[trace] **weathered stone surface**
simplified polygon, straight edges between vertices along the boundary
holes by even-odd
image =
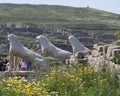
[[[43,59],[44,62],[44,57],[37,53],[32,51],[26,47],[22,45],[20,41],[18,40],[17,36],[13,34],[9,34],[8,37],[9,42],[10,40],[10,49],[9,50],[10,60],[9,64],[10,62],[10,69],[15,67],[15,64],[18,64],[17,60],[18,61],[17,59],[19,58],[23,59],[27,61],[29,61],[34,64],[35,62],[36,64],[35,60],[36,62],[36,58],[41,59]],[[14,61],[14,57],[16,57],[15,59]],[[39,63],[41,63],[40,61]]]
[[[41,35],[39,36],[36,37],[36,38],[39,42],[39,43],[41,46],[41,50],[43,55],[52,57],[57,59],[64,60],[69,59],[72,54],[71,52],[61,49],[52,44],[45,36]]]
[[[77,38],[72,35],[68,37],[70,43],[71,43],[73,51],[73,53],[80,52],[82,52],[87,53],[91,51],[81,43]]]

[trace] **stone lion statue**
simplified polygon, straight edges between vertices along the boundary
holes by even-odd
[[[41,35],[39,36],[36,37],[36,38],[39,43],[41,46],[41,50],[43,55],[52,57],[56,59],[63,60],[69,59],[72,54],[72,53],[65,50],[59,48],[52,44],[45,36]]]
[[[73,53],[79,52],[86,53],[90,52],[90,49],[89,49],[82,44],[77,38],[72,35],[68,37],[70,43],[71,43],[73,51]]]
[[[10,70],[15,70],[16,64],[18,64],[18,62],[20,59],[24,59],[25,61],[29,61],[34,64],[36,63],[41,63],[42,62],[38,62],[39,61],[41,61],[41,59],[44,61],[44,57],[39,54],[35,52],[34,52],[26,47],[22,45],[23,44],[19,41],[17,36],[13,34],[8,34],[8,39],[10,43],[9,53],[10,57],[10,61],[9,62],[10,66]],[[36,57],[37,58],[37,62],[36,61]],[[38,60],[39,58],[40,60]]]

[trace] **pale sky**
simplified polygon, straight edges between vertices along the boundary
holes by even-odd
[[[12,3],[25,4],[23,3],[28,4],[40,4],[55,5],[63,5],[67,6],[80,7],[84,7],[89,6],[89,7],[98,9],[114,13],[120,14],[120,0],[0,0],[0,3]]]

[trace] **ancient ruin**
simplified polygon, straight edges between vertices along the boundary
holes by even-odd
[[[73,53],[80,52],[87,53],[91,51],[81,43],[77,38],[72,35],[68,37],[70,43],[71,43],[73,51]]]
[[[39,54],[32,51],[26,47],[22,45],[20,41],[18,40],[17,36],[13,34],[9,34],[8,37],[8,39],[10,43],[10,47],[9,51],[10,59],[9,64],[10,62],[10,70],[15,70],[16,66],[16,64],[19,64],[17,63],[21,60],[19,59],[25,59],[23,60],[29,61],[34,64],[35,64],[37,60],[37,63],[41,64],[42,63],[38,61],[41,61],[41,59],[44,61],[44,57]],[[39,58],[40,60],[38,60]]]
[[[45,36],[41,35],[39,36],[36,37],[36,38],[41,46],[41,50],[43,55],[45,56],[49,56],[55,58],[55,59],[64,60],[69,59],[72,54],[71,52],[61,49],[52,44]]]

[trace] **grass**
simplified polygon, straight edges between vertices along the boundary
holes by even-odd
[[[118,14],[115,14],[107,12],[104,11],[91,8],[79,8],[63,6],[58,6],[42,5],[38,5],[16,4],[0,4],[0,23],[3,24],[7,22],[21,22],[25,24],[29,24],[28,23],[32,25],[32,24],[37,26],[40,27],[45,26],[64,27],[62,26],[70,28],[72,27],[75,28],[76,26],[80,27],[86,25],[86,27],[91,28],[93,28],[94,27],[90,25],[96,25],[96,27],[100,27],[102,23],[106,28],[113,27],[120,27],[119,16]]]
[[[62,64],[62,66],[56,66],[50,69],[50,72],[46,73],[44,73],[39,70],[36,71],[36,74],[32,74],[35,76],[31,76],[25,79],[25,78],[18,77],[10,78],[6,78],[0,81],[0,96],[48,96],[100,96],[120,96],[120,93],[118,83],[118,79],[115,73],[112,73],[108,70],[99,72],[95,72],[93,68],[79,64],[74,64],[71,66],[63,66],[65,67],[64,69]],[[21,22],[27,24],[33,25],[40,28],[52,27],[57,28],[70,28],[77,29],[85,27],[86,28],[94,28],[92,27],[98,28],[102,26],[106,28],[120,28],[119,15],[106,12],[90,8],[77,8],[61,6],[57,6],[37,5],[27,5],[5,4],[1,4],[0,7],[0,24],[3,24],[7,22]],[[22,41],[25,45],[30,44],[29,46],[35,42],[35,40],[30,38],[36,36],[36,34],[32,33],[26,33],[22,32],[24,33],[18,33],[18,35]],[[4,39],[8,40],[7,39],[6,37],[1,37],[1,41]],[[57,38],[49,38],[53,41]],[[92,32],[95,31],[95,32],[100,30],[92,30]],[[82,31],[87,31],[83,29],[82,29]]]
[[[65,6],[39,5],[20,4],[0,4],[0,24],[5,24],[8,22],[19,22],[23,23],[23,26],[29,25],[31,27],[39,28],[43,31],[52,29],[52,31],[56,30],[57,29],[64,29],[64,28],[72,30],[74,32],[99,32],[104,33],[114,32],[117,30],[100,30],[99,28],[103,29],[106,28],[112,28],[110,29],[118,28],[118,29],[120,28],[120,24],[119,20],[120,15],[107,12],[104,11],[91,8],[78,8]],[[22,32],[16,32],[15,34],[19,36],[25,46],[27,45],[29,47],[34,46],[31,48],[34,48],[35,44],[33,37],[36,38],[34,37],[38,35],[41,33],[36,33],[36,34],[32,32],[28,33]],[[0,43],[8,43],[7,37],[6,36],[4,32],[4,36],[0,36]],[[56,38],[57,37],[51,37],[50,40],[54,42]],[[98,27],[98,30],[94,30],[97,29]]]
[[[120,93],[118,83],[118,78],[117,78],[115,73],[112,73],[108,70],[99,72],[95,72],[93,68],[88,66],[83,66],[80,64],[74,64],[71,66],[67,66],[66,64],[66,68],[65,70],[61,70],[62,67],[63,69],[63,65],[61,66],[56,66],[52,67],[50,73],[49,72],[45,75],[46,74],[42,75],[42,79],[36,77],[36,78],[31,77],[32,79],[17,77],[7,79],[3,79],[0,83],[0,94],[1,94],[5,96],[120,96]],[[41,75],[40,71],[38,71],[37,76]]]

